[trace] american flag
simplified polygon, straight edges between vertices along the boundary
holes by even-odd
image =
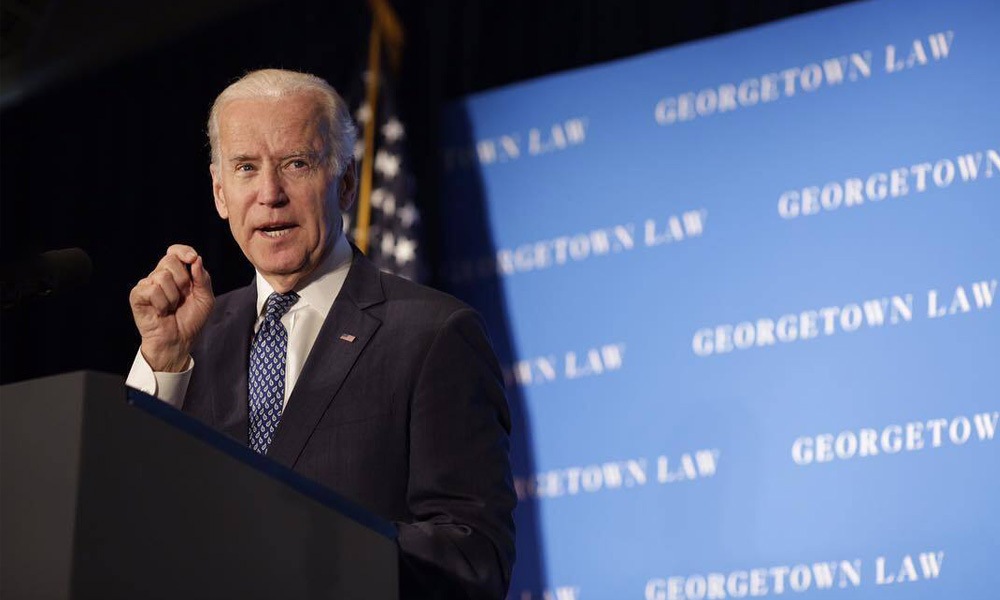
[[[390,69],[380,69],[379,93],[375,112],[376,122],[374,145],[367,257],[383,270],[415,281],[426,281],[428,271],[421,250],[421,216],[415,202],[415,180],[406,150],[407,142],[406,128],[398,112],[396,85]],[[354,95],[359,99],[352,103],[354,117],[360,131],[354,150],[360,173],[365,152],[363,131],[372,118],[372,108],[366,104],[364,96],[365,85],[371,74],[366,71],[362,74],[361,93]],[[357,240],[358,211],[359,199],[345,219],[345,230]]]

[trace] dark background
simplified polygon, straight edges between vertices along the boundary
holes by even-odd
[[[255,68],[278,67],[314,72],[351,97],[360,93],[371,15],[364,0],[279,2],[223,0],[179,0],[172,2],[4,0],[0,22],[3,68],[0,78],[0,257],[6,265],[45,250],[78,246],[89,252],[95,266],[92,278],[83,290],[4,309],[0,323],[0,383],[87,368],[126,374],[138,343],[128,304],[129,289],[153,267],[170,243],[190,243],[205,256],[217,294],[248,283],[253,273],[212,206],[204,119],[216,94],[242,73]],[[656,2],[651,0],[469,1],[396,2],[406,33],[398,101],[406,124],[426,236],[423,246],[435,284],[434,265],[439,246],[437,188],[439,111],[447,101],[472,92],[723,33],[840,3],[834,0]]]

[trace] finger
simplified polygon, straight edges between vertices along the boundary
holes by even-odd
[[[156,272],[151,278],[156,286],[158,286],[163,293],[170,304],[169,308],[174,309],[181,299],[181,294],[173,279],[171,273],[165,270],[161,270]]]
[[[165,294],[162,287],[155,285],[150,288],[148,293],[148,297],[151,305],[155,308],[160,316],[166,315],[172,313],[172,306]]]
[[[129,298],[130,304],[134,307],[150,306],[149,295],[149,284],[148,279],[145,278],[138,281],[135,287],[132,288]]]
[[[157,267],[157,272],[164,271],[169,273],[172,277],[177,289],[184,293],[189,287],[191,282],[191,278],[185,265],[175,256],[167,254],[160,262]]]
[[[191,274],[193,278],[193,284],[197,287],[211,291],[211,277],[204,265],[203,259],[199,256],[192,265]]]
[[[192,264],[198,256],[197,251],[191,246],[180,244],[173,244],[167,250],[167,256],[175,256],[186,264]]]

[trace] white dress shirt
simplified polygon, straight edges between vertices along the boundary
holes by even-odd
[[[299,284],[299,299],[280,320],[288,333],[288,341],[285,374],[284,401],[286,405],[311,349],[328,314],[347,277],[353,254],[345,235],[341,234],[332,249],[313,273]],[[188,369],[180,373],[154,372],[139,351],[136,356],[126,382],[129,386],[156,397],[178,408],[182,406],[192,371],[195,367],[193,358],[189,360]],[[274,289],[258,271],[255,278],[257,291],[256,306],[258,315],[254,327],[255,333],[264,321],[263,310],[267,299]]]

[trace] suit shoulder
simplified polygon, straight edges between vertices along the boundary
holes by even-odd
[[[383,272],[381,278],[387,303],[391,306],[397,307],[412,318],[417,316],[429,324],[433,323],[439,325],[459,313],[466,313],[470,316],[475,315],[478,319],[478,313],[467,304],[451,295],[424,285],[416,283],[398,276]]]

